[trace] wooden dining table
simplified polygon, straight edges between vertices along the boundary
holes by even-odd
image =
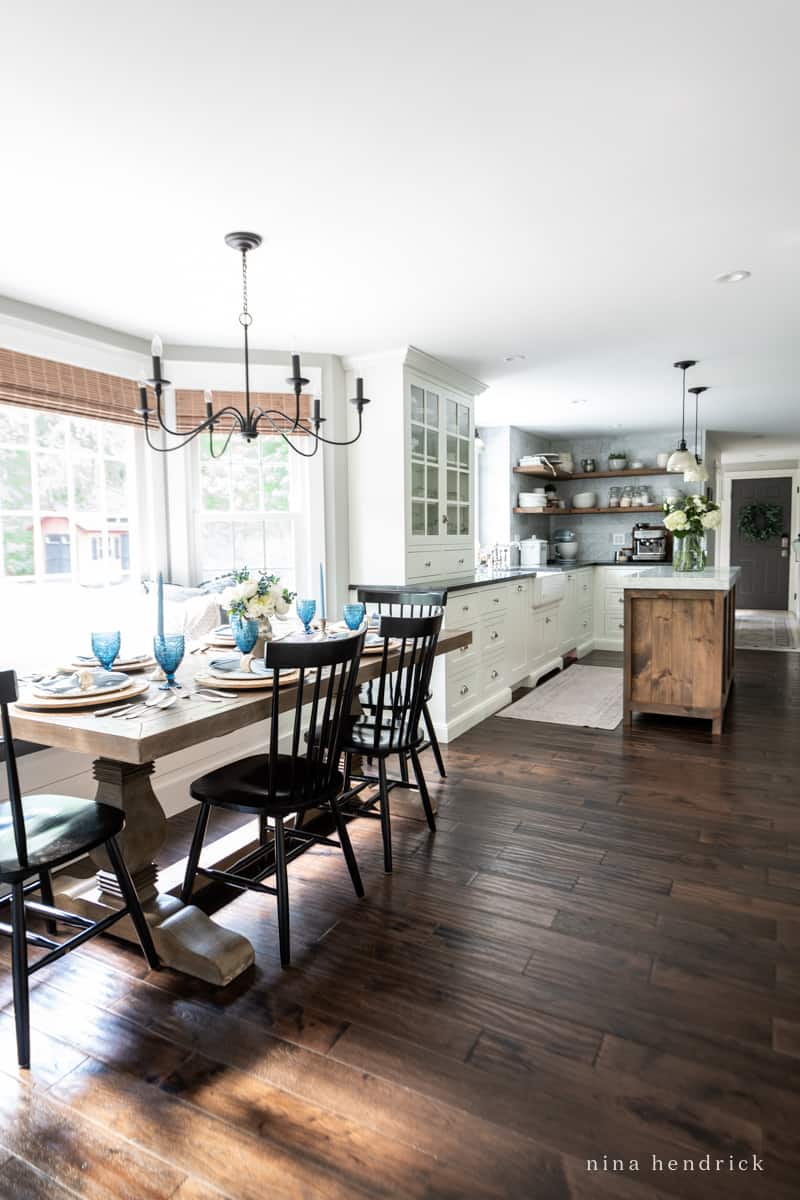
[[[36,711],[15,705],[10,708],[14,738],[42,745],[92,755],[97,800],[124,809],[127,821],[119,842],[148,920],[162,964],[217,985],[226,985],[254,962],[253,946],[242,934],[226,929],[195,904],[184,904],[178,895],[183,873],[181,863],[158,863],[166,841],[167,819],[151,782],[157,759],[211,741],[268,719],[275,699],[271,687],[262,690],[231,692],[230,698],[215,704],[194,693],[188,703],[180,699],[165,710],[149,709],[130,719],[96,714],[91,709]],[[89,855],[98,870],[88,878],[61,874],[54,879],[55,903],[64,909],[98,920],[123,904],[116,879],[102,847]],[[208,864],[222,870],[257,846],[254,821],[206,845]],[[211,649],[205,654],[187,655],[178,673],[179,697],[195,690],[195,676],[207,672],[207,655],[221,653]],[[441,632],[436,655],[447,654],[470,644],[473,635],[468,631]],[[381,674],[381,656],[362,656],[357,681],[365,683]],[[278,697],[280,712],[295,708],[297,697],[296,685],[280,687]],[[115,935],[135,940],[136,934],[127,917],[114,926]]]

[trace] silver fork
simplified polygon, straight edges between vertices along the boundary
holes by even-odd
[[[178,698],[177,694],[173,693],[163,698],[159,698],[150,701],[146,701],[142,707],[145,709],[153,709],[154,713],[158,711],[162,711],[170,707],[176,702]],[[123,719],[134,719],[140,716],[145,716],[144,712],[134,711],[123,715]]]

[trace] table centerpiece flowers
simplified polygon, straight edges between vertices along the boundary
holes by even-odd
[[[673,555],[673,570],[683,572],[702,571],[708,562],[705,540],[706,531],[720,528],[722,517],[720,506],[705,496],[699,495],[690,495],[679,500],[665,501],[663,505],[665,527],[673,533],[675,540]]]
[[[279,576],[263,571],[253,573],[246,567],[234,572],[234,583],[222,593],[221,602],[229,614],[232,635],[242,655],[241,669],[248,671],[253,660],[264,655],[264,646],[273,636],[270,618],[274,616],[280,617],[286,615],[296,594],[281,585]]]

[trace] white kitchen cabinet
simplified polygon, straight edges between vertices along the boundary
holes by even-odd
[[[510,584],[508,643],[508,671],[509,681],[512,686],[526,677],[532,668],[531,648],[532,640],[529,627],[532,623],[530,592],[531,579],[523,579]]]
[[[348,449],[348,475],[350,534],[350,582],[356,584],[399,584],[467,574],[474,570],[474,398],[486,388],[482,383],[410,346],[401,352],[345,361],[347,394],[353,394],[357,375],[364,378],[364,390],[371,402],[364,416],[362,438]]]
[[[637,568],[627,569],[623,567],[608,568],[601,567],[595,568],[593,613],[594,623],[593,641],[595,648],[606,650],[622,650],[624,645],[624,591],[622,585],[624,576],[637,573]]]

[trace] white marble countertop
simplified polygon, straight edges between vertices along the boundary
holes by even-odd
[[[737,566],[727,567],[710,567],[698,572],[677,572],[669,565],[641,566],[631,571],[626,571],[620,582],[623,589],[686,590],[710,590],[729,591],[735,584],[741,574],[741,568]]]

